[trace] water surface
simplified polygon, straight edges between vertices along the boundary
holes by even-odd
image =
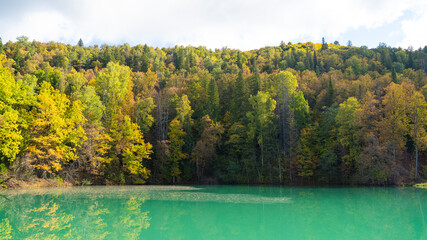
[[[400,239],[427,239],[426,217],[427,213],[427,190],[411,188],[334,188],[227,186],[99,186],[95,187],[82,187],[29,190],[10,190],[0,192],[0,239]]]

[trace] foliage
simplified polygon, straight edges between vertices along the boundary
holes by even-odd
[[[204,47],[180,46],[169,48],[155,48],[145,45],[85,46],[80,38],[75,46],[52,42],[46,43],[28,41],[28,37],[22,36],[15,42],[0,43],[0,165],[15,176],[59,177],[65,181],[80,182],[85,179],[94,184],[109,183],[200,183],[209,182],[232,183],[335,183],[398,184],[426,177],[427,155],[427,78],[425,70],[427,47],[415,50],[394,48],[381,44],[376,48],[347,46],[325,43],[288,43],[247,51],[226,48],[211,50]]]

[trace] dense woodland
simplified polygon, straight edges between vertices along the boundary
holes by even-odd
[[[427,79],[426,75],[427,47],[419,50],[392,48],[382,43],[376,48],[342,46],[337,43],[282,43],[278,46],[246,51],[225,48],[212,50],[202,47],[153,48],[146,45],[84,46],[82,39],[75,46],[61,43],[29,41],[28,37],[22,36],[15,42],[0,43],[0,180],[5,182],[11,178],[29,181],[37,178],[65,180],[74,184],[187,184],[194,183],[217,184],[277,183],[284,184],[402,184],[427,177]]]

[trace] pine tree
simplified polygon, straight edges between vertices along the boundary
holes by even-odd
[[[325,40],[323,36],[322,38],[322,45],[321,49],[324,50],[328,49],[328,45]]]
[[[318,63],[316,50],[314,50],[313,61],[313,69],[317,74],[318,67]]]
[[[85,46],[84,45],[82,39],[80,38],[77,45],[81,47]]]
[[[394,83],[398,83],[396,71],[394,67],[393,65],[392,70],[392,74],[391,72],[392,80]]]
[[[242,72],[240,72],[236,81],[236,83],[232,93],[231,112],[235,118],[236,121],[241,121],[244,117],[249,106],[248,105],[249,91],[247,82],[244,80]]]
[[[207,94],[208,94],[208,115],[213,118],[212,119],[216,120],[219,116],[220,108],[220,100],[219,96],[218,87],[215,79],[213,78],[212,77],[209,83]]]

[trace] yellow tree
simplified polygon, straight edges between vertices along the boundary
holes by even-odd
[[[34,110],[34,118],[31,124],[31,136],[30,143],[27,149],[29,161],[34,168],[38,170],[41,176],[46,177],[49,175],[56,175],[67,161],[71,161],[77,159],[76,150],[80,146],[85,135],[85,133],[81,125],[86,120],[83,115],[83,107],[79,100],[71,103],[65,95],[56,90],[47,82],[43,82],[40,88],[40,92],[37,98],[36,108]]]
[[[150,154],[152,153],[152,145],[149,143],[144,141],[143,135],[140,130],[139,126],[131,121],[130,116],[119,114],[113,116],[110,132],[112,147],[111,158],[115,159],[115,164],[118,165],[118,172],[113,173],[121,175],[123,171],[133,178],[133,183],[142,184],[149,177],[150,171],[144,166],[143,161],[150,158]],[[124,179],[119,179],[119,181],[124,181]]]
[[[34,103],[34,96],[31,91],[29,86],[22,84],[22,81],[16,81],[13,75],[10,71],[8,67],[6,67],[7,63],[5,56],[0,54],[0,164],[4,163],[9,164],[13,162],[21,150],[24,142],[24,132],[28,127],[28,123],[29,115],[26,109]]]
[[[419,150],[425,150],[427,146],[427,135],[426,131],[427,121],[427,103],[424,97],[420,92],[416,91],[414,87],[411,85],[410,90],[412,93],[410,97],[408,110],[408,114],[410,122],[409,127],[409,133],[414,142],[416,156],[415,163],[415,168],[414,179],[417,179],[418,170]]]
[[[169,150],[168,162],[170,167],[170,173],[172,178],[172,182],[175,183],[180,175],[181,174],[180,165],[183,159],[187,158],[187,154],[182,152],[182,148],[185,144],[184,137],[186,133],[182,129],[182,124],[177,118],[171,121],[169,127],[169,131],[168,135],[170,143]]]
[[[408,131],[408,125],[409,121],[408,117],[406,113],[407,109],[407,105],[409,102],[409,96],[404,87],[402,87],[405,83],[401,85],[392,83],[386,88],[386,94],[383,98],[382,102],[384,107],[384,118],[380,124],[381,128],[381,137],[384,143],[389,146],[389,148],[391,151],[393,162],[392,164],[396,164],[397,151],[403,148],[405,144],[405,135]]]

